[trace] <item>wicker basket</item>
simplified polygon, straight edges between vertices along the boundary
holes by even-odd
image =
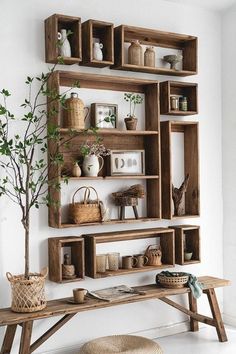
[[[14,276],[10,273],[5,273],[11,285],[12,293],[12,302],[11,307],[12,311],[20,313],[28,313],[42,310],[46,307],[45,288],[45,279],[48,273],[48,268],[44,268],[40,273],[30,273],[29,279],[25,279],[24,274]]]
[[[71,93],[71,97],[66,100],[65,103],[66,108],[64,111],[64,124],[63,124],[65,128],[76,129],[84,129],[85,127],[85,121],[88,115],[89,111],[88,107],[84,107],[84,104],[82,100],[78,98],[78,94],[76,93]],[[87,111],[85,115],[85,113],[86,109]]]
[[[166,276],[161,274],[157,274],[156,278],[156,282],[160,284],[162,286],[166,288],[183,288],[187,284],[189,277],[190,276],[185,274],[187,273],[172,273],[172,276]]]
[[[98,222],[102,220],[100,205],[97,192],[93,187],[89,186],[90,187],[83,186],[78,189],[74,194],[72,198],[72,202],[69,206],[69,213],[71,222],[75,223],[76,224],[94,222]],[[75,202],[74,200],[77,193],[83,189],[85,189],[83,201],[81,202]],[[95,192],[97,199],[92,201],[89,199],[91,190]]]

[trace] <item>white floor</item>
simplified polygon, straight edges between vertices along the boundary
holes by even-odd
[[[220,343],[216,334],[216,329],[209,327],[201,328],[199,332],[187,332],[180,334],[159,338],[157,341],[163,349],[164,354],[236,354],[236,328],[226,327],[226,331],[228,339],[228,342]]]

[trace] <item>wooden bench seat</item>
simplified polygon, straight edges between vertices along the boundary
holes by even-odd
[[[212,318],[197,313],[197,301],[192,295],[189,288],[173,289],[167,289],[153,284],[135,287],[138,291],[145,291],[145,295],[138,295],[114,302],[109,302],[88,297],[85,303],[81,304],[72,304],[68,303],[68,298],[59,299],[48,301],[46,308],[40,312],[30,313],[13,313],[10,308],[0,309],[0,326],[7,326],[7,327],[0,354],[5,354],[10,353],[15,335],[17,325],[22,326],[21,340],[19,354],[28,354],[33,352],[74,316],[80,312],[115,306],[153,299],[158,299],[188,315],[190,318],[190,331],[198,331],[198,321],[215,327],[218,335],[219,341],[223,342],[227,340],[224,325],[221,316],[214,288],[226,286],[231,283],[227,280],[206,276],[197,278],[203,285],[203,291],[207,296],[212,314]],[[41,319],[60,315],[64,316],[37,340],[30,345],[33,326],[33,321]],[[188,309],[169,299],[170,296],[188,293],[188,299],[189,307]]]

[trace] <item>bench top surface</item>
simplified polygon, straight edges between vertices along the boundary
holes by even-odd
[[[135,290],[145,291],[145,295],[136,295],[125,299],[109,302],[103,300],[87,297],[85,302],[82,304],[76,304],[68,303],[68,298],[57,299],[48,301],[46,308],[38,312],[30,313],[13,313],[10,308],[6,308],[0,309],[0,326],[23,323],[27,321],[41,319],[56,316],[69,314],[96,309],[114,306],[116,305],[132,303],[157,298],[166,297],[166,296],[182,294],[190,292],[190,288],[186,287],[178,289],[169,289],[158,286],[155,284],[151,284],[147,285],[134,287]],[[199,282],[203,284],[203,289],[215,288],[230,285],[230,281],[209,276],[204,276],[202,277],[198,277]]]

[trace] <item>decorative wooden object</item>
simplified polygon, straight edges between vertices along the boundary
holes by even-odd
[[[98,278],[119,275],[127,274],[137,272],[141,272],[164,268],[173,267],[175,263],[174,256],[174,234],[173,230],[166,228],[157,228],[155,229],[151,229],[123,231],[116,232],[100,233],[89,234],[83,235],[85,241],[85,245],[86,275],[93,278]],[[96,245],[102,243],[116,242],[125,241],[129,241],[139,239],[145,239],[148,238],[159,238],[162,251],[162,265],[159,266],[155,265],[145,266],[141,268],[124,269],[120,269],[116,271],[110,271],[108,270],[104,273],[98,273],[96,270]],[[114,244],[114,249],[116,247]]]
[[[197,74],[197,37],[174,33],[167,32],[156,30],[130,26],[122,25],[115,28],[115,64],[112,69],[116,69],[130,71],[135,71],[156,74],[166,75],[185,76]],[[183,70],[177,70],[171,69],[164,67],[149,67],[141,65],[141,66],[129,64],[125,62],[125,43],[129,43],[133,40],[138,40],[143,45],[176,49],[182,51],[183,59]]]
[[[72,56],[63,58],[64,64],[69,64],[69,65],[73,64],[78,63],[82,60],[82,51],[81,28],[81,20],[79,17],[75,17],[55,14],[45,20],[45,49],[46,59],[45,59],[47,63],[57,63],[59,54],[58,47],[58,33],[62,29],[70,30],[73,33],[67,37],[70,43],[71,48]]]
[[[175,231],[175,255],[176,263],[182,265],[200,263],[200,228],[199,226],[187,225],[181,225],[177,226],[171,226]],[[185,260],[184,255],[184,254],[187,249],[187,252],[192,252],[192,256],[190,260]]]
[[[42,311],[30,314],[17,314],[6,308],[0,310],[0,326],[7,326],[1,349],[1,354],[11,353],[13,343],[18,324],[22,328],[19,354],[28,354],[32,353],[44,343],[78,313],[96,309],[105,308],[124,304],[128,304],[153,299],[158,299],[170,306],[175,308],[189,316],[190,320],[190,330],[194,332],[198,331],[198,321],[216,328],[217,335],[220,342],[226,342],[227,338],[216,295],[215,288],[231,285],[228,280],[221,279],[208,276],[198,277],[199,282],[203,285],[203,293],[207,295],[212,314],[212,318],[198,313],[197,308],[197,300],[193,298],[190,289],[187,287],[179,289],[166,289],[159,287],[155,284],[150,284],[142,286],[134,287],[134,291],[143,293],[131,297],[114,302],[103,301],[98,299],[87,297],[85,302],[81,304],[74,304],[68,303],[69,298],[53,300],[49,301],[46,308]],[[31,344],[31,338],[33,327],[33,321],[47,319],[56,316],[64,316]],[[188,294],[189,300],[189,306],[187,308],[168,298],[170,296]]]
[[[173,81],[166,81],[160,83],[160,106],[161,114],[166,115],[184,116],[198,114],[198,84],[194,83],[190,83]],[[172,110],[171,107],[170,96],[174,96],[178,97],[183,96],[187,97],[188,103],[188,111]]]
[[[147,206],[146,215],[141,217],[137,220],[134,218],[120,221],[116,219],[102,223],[108,224],[136,222],[140,222],[160,219],[161,215],[160,205],[159,156],[159,105],[158,97],[159,93],[157,81],[130,78],[107,76],[71,72],[55,71],[50,78],[48,88],[56,93],[60,91],[60,86],[70,87],[79,80],[81,88],[109,90],[128,92],[137,92],[145,94],[145,130],[139,131],[121,131],[117,129],[99,129],[99,135],[103,137],[103,142],[106,147],[110,149],[145,150],[145,176],[107,176],[105,169],[100,172],[105,177],[72,177],[72,179],[85,184],[84,181],[89,179],[104,181],[114,179],[141,179],[146,181],[146,190]],[[74,161],[78,159],[78,153],[81,145],[89,138],[80,129],[73,139],[73,143],[69,152],[67,148],[60,147],[60,151],[64,153],[65,166],[73,166]],[[52,204],[49,208],[49,226],[60,228],[69,227],[74,227],[77,225],[66,222],[62,224],[61,207],[55,208]],[[49,102],[48,109],[55,109],[59,113],[54,116],[51,115],[49,124],[54,124],[60,127],[62,120],[62,111],[56,102],[52,103]],[[63,183],[61,179],[62,173],[61,168],[57,167],[51,169],[49,179],[52,178],[60,183]],[[49,187],[49,193],[51,198],[60,204],[61,198],[61,191]],[[70,130],[65,128],[60,128],[61,136],[67,138],[70,134]],[[56,150],[57,146],[49,141],[49,154]],[[96,225],[100,222],[80,224],[80,226],[85,225]],[[91,133],[91,142],[96,138]]]
[[[180,216],[185,214],[184,211],[183,203],[185,198],[185,194],[187,190],[189,179],[189,175],[188,173],[184,180],[180,187],[181,188],[174,187],[173,183],[172,186],[172,197],[174,205],[174,216]]]
[[[166,121],[161,123],[161,141],[162,163],[162,216],[164,219],[181,218],[199,216],[200,199],[199,184],[199,159],[198,136],[198,122],[188,122]],[[171,149],[172,141],[171,139],[172,133],[184,133],[184,170],[185,176],[189,173],[189,181],[187,190],[185,194],[185,215],[179,216],[174,216],[172,204],[172,163],[171,165],[172,157]]]
[[[54,237],[48,239],[49,264],[49,280],[59,283],[64,283],[76,281],[84,279],[84,239],[80,237],[74,237],[71,236],[67,237]],[[76,277],[74,277],[67,279],[63,278],[62,270],[63,256],[63,248],[68,246],[71,250],[71,262],[75,268],[75,273]]]
[[[81,65],[91,66],[98,67],[105,67],[114,64],[114,26],[112,23],[94,20],[90,19],[82,24],[82,35],[83,55],[83,59]],[[94,38],[99,39],[99,42],[103,44],[102,53],[103,51],[103,60],[101,61],[94,59],[93,52],[93,48]]]

